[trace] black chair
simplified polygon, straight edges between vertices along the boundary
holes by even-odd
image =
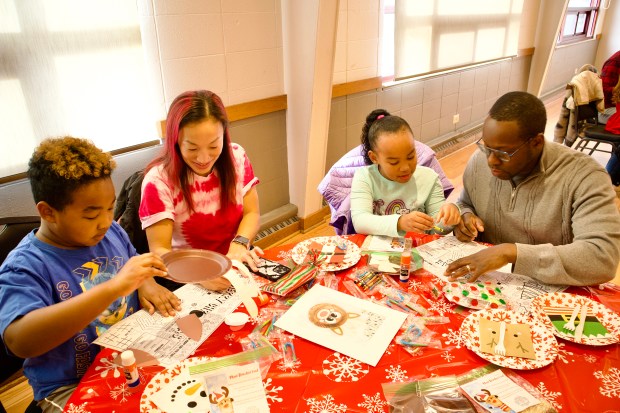
[[[599,124],[587,125],[582,129],[577,143],[574,149],[584,152],[589,149],[589,156],[595,151],[606,153],[618,153],[620,146],[620,134],[615,134],[605,130],[605,125]],[[609,150],[599,147],[600,144],[605,144],[611,147]],[[594,146],[587,146],[591,141]]]
[[[40,216],[23,216],[21,217],[12,217],[0,218],[0,263],[4,262],[8,255],[28,233],[40,225]],[[3,366],[0,370],[0,388],[11,377],[21,370],[23,365],[23,359],[10,355],[6,352],[3,340],[0,338],[0,366]],[[40,412],[42,410],[37,406],[35,401],[32,401],[26,410],[26,413]],[[0,412],[4,409],[0,404]]]

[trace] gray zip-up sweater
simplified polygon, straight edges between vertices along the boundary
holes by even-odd
[[[586,285],[602,283],[613,279],[620,258],[620,215],[614,204],[615,193],[612,188],[610,178],[605,169],[589,156],[561,145],[546,141],[540,162],[533,172],[516,186],[509,180],[499,180],[491,174],[485,155],[478,150],[470,159],[463,176],[464,187],[458,202],[462,212],[472,211],[483,220],[485,230],[480,235],[480,240],[494,244],[515,243],[517,247],[517,260],[513,267],[513,272],[529,276],[549,284]]]

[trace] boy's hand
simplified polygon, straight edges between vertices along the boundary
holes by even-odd
[[[167,270],[162,260],[159,256],[152,253],[145,253],[147,254],[137,255],[128,260],[115,277],[111,281],[113,282],[119,297],[129,295],[143,284],[145,280],[151,279],[154,276],[167,276]]]
[[[460,212],[456,205],[452,203],[445,203],[441,208],[436,218],[436,222],[441,223],[445,226],[453,226],[458,224],[461,220]]]
[[[156,283],[153,278],[146,280],[138,290],[139,297],[142,308],[152,314],[157,310],[163,317],[176,315],[176,311],[181,311],[181,301],[175,294],[164,287]]]
[[[463,214],[462,219],[454,230],[455,234],[459,240],[464,242],[473,241],[477,237],[479,232],[484,232],[484,223],[479,217],[472,213],[466,212],[468,213]]]
[[[426,214],[418,211],[415,211],[401,216],[398,221],[398,229],[406,232],[410,232],[423,233],[430,229],[434,226],[434,222],[433,218]]]

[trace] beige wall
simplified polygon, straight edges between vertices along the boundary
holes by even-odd
[[[491,106],[498,97],[511,90],[526,90],[530,57],[525,56],[444,75],[402,84],[334,99],[332,103],[326,167],[324,172],[346,152],[359,144],[362,126],[368,113],[380,107],[404,118],[411,125],[415,138],[431,146],[436,145],[481,124]],[[459,123],[453,124],[454,114],[459,114]]]

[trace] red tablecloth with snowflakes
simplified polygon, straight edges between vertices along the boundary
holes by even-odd
[[[282,362],[273,363],[263,382],[271,412],[308,412],[312,413],[345,412],[389,412],[389,407],[383,395],[381,383],[403,382],[435,376],[458,375],[489,363],[465,347],[459,328],[463,320],[470,312],[442,298],[425,303],[431,315],[449,316],[450,324],[428,326],[442,342],[442,349],[425,348],[413,356],[393,341],[375,368],[298,337],[293,340],[297,360],[294,364],[285,366]],[[529,382],[560,412],[597,412],[620,411],[620,345],[586,346],[558,339],[559,351],[557,359],[549,365],[535,370],[514,370]],[[123,374],[112,361],[118,353],[104,348],[89,369],[65,407],[65,412],[150,412],[150,408],[140,405],[141,392],[129,392]],[[194,356],[220,357],[242,351],[238,341],[249,334],[255,326],[263,321],[260,314],[241,330],[233,332],[224,324],[198,349]],[[617,313],[620,313],[620,293],[616,291],[573,287],[568,292],[587,296],[602,303]],[[425,270],[419,270],[411,278],[407,286],[410,292],[419,294],[426,290],[423,285],[438,280]],[[287,245],[264,251],[267,258],[286,262],[294,245]],[[139,368],[144,386],[160,386],[152,377],[164,369],[158,366]],[[354,235],[347,238],[359,245],[363,243],[364,236]],[[417,243],[428,242],[432,237],[417,237]],[[339,291],[347,292],[340,282]],[[356,267],[364,265],[364,256]]]

